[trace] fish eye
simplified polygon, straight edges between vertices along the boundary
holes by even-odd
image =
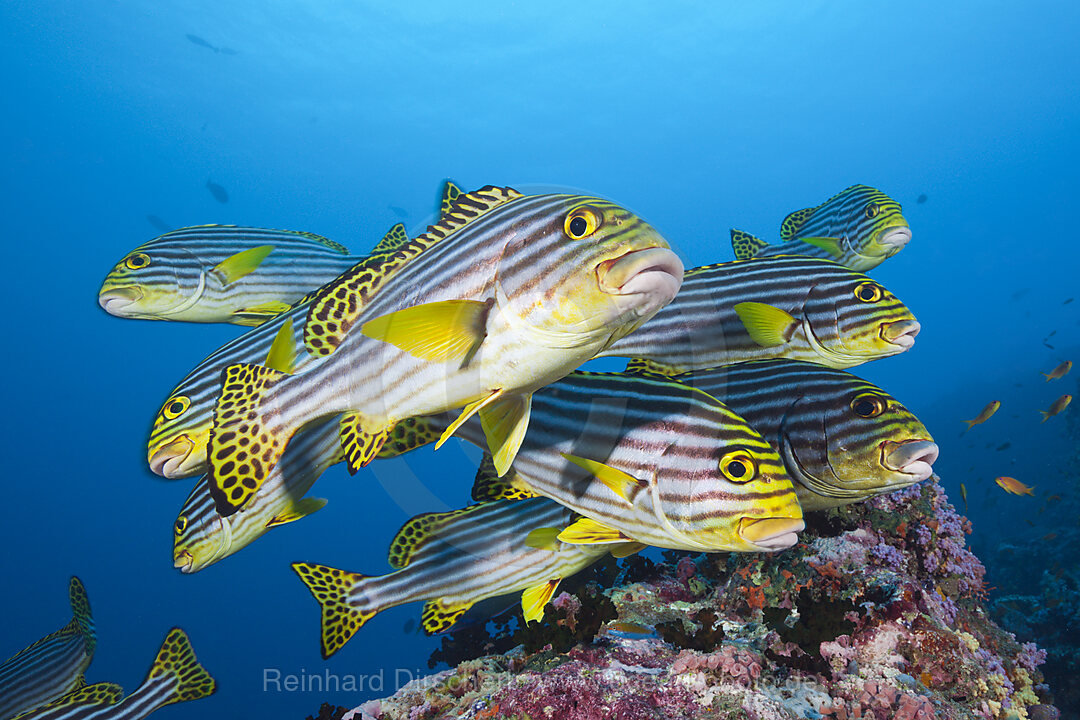
[[[594,208],[586,205],[574,209],[566,218],[564,222],[564,231],[567,236],[575,240],[583,239],[593,234],[600,227],[602,220],[600,213]]]
[[[863,282],[856,286],[854,293],[856,298],[860,301],[866,303],[872,303],[881,300],[883,293],[882,288],[874,282]]]
[[[182,534],[185,530],[187,526],[188,522],[186,516],[179,516],[174,524],[174,531],[176,535]]]
[[[190,405],[190,401],[188,397],[184,396],[177,396],[168,402],[163,409],[163,413],[166,418],[170,420],[178,417],[186,411]]]
[[[865,215],[868,219],[873,218],[879,213],[881,208],[877,203],[871,203],[866,206],[865,211]]]
[[[858,395],[852,400],[850,405],[853,411],[857,416],[867,419],[875,417],[883,413],[886,408],[886,401],[879,395],[872,393],[863,393]]]
[[[719,465],[720,470],[729,481],[737,483],[747,483],[756,476],[757,470],[756,463],[746,450],[737,450],[728,453],[721,458]]]
[[[139,252],[141,253],[134,253],[123,261],[128,269],[135,270],[145,268],[151,264],[151,258],[147,254]]]

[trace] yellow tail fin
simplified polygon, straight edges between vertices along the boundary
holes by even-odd
[[[323,658],[327,659],[340,649],[378,610],[367,610],[359,608],[350,603],[349,596],[356,584],[364,580],[366,576],[320,565],[295,562],[291,566],[318,602],[321,609],[321,650]]]
[[[159,678],[175,678],[176,685],[160,706],[203,698],[213,694],[216,690],[216,682],[198,661],[185,632],[179,628],[173,628],[168,633],[151,667],[144,684]]]

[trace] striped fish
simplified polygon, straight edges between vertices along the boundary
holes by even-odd
[[[343,446],[356,466],[373,459],[398,419],[464,407],[458,423],[479,412],[497,467],[503,472],[511,463],[529,422],[531,392],[561,377],[646,320],[676,294],[682,278],[682,264],[657,232],[624,208],[596,198],[568,195],[523,196],[512,189],[490,187],[458,197],[453,210],[427,232],[396,251],[410,257],[372,298],[362,290],[371,279],[361,265],[315,296],[304,328],[306,349],[324,358],[301,374],[291,375],[265,366],[232,365],[225,372],[209,441],[210,485],[219,513],[226,516],[236,511],[256,492],[295,431],[312,420],[343,412],[351,413],[342,423]]]
[[[939,449],[923,424],[902,404],[878,387],[846,372],[796,360],[766,360],[683,374],[672,378],[708,393],[740,415],[778,451],[793,481],[804,512],[831,508],[901,489],[930,477]]]
[[[599,355],[643,358],[668,367],[672,373],[768,358],[785,358],[803,360],[841,369],[909,350],[921,327],[912,314],[891,292],[863,274],[826,260],[791,256],[737,261],[696,268],[686,272],[683,284],[675,299],[633,333],[616,341]]]
[[[17,720],[138,720],[169,704],[199,699],[214,694],[217,683],[198,662],[186,633],[178,628],[173,628],[167,635],[143,683],[130,695],[120,701],[118,686],[107,684],[94,685],[52,704],[41,707],[19,716]]]
[[[787,216],[781,226],[781,244],[772,245],[740,230],[731,229],[732,245],[736,259],[759,258],[790,254],[830,259],[859,272],[869,271],[900,251],[911,240],[911,231],[898,203],[886,194],[865,185],[853,185],[818,206],[795,211]]]
[[[0,665],[0,718],[8,718],[80,689],[85,685],[83,674],[91,662],[96,644],[94,625],[85,588],[77,577],[72,577],[69,584],[69,595],[73,616],[71,621],[61,629],[34,643]]]
[[[288,309],[310,291],[329,282],[364,258],[350,255],[340,244],[311,233],[233,226],[211,225],[185,228],[167,233],[136,248],[121,260],[106,277],[99,292],[99,305],[112,315],[127,318],[258,325]]]
[[[372,577],[309,563],[292,563],[293,568],[321,606],[321,648],[324,659],[337,652],[373,615],[388,608],[415,601],[425,601],[421,623],[428,635],[446,630],[474,604],[484,599],[524,590],[522,604],[526,620],[538,620],[561,580],[588,566],[614,547],[606,545],[572,545],[555,539],[556,531],[573,523],[575,513],[547,499],[535,499],[484,503],[445,513],[427,513],[407,522],[392,541],[389,560],[396,572]]]

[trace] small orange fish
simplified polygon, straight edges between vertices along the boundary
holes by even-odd
[[[1051,541],[1055,540],[1059,535],[1055,532],[1051,532],[1041,537],[1041,541]]]
[[[995,479],[996,484],[1010,494],[1019,495],[1026,495],[1033,496],[1033,486],[1029,487],[1014,478],[1006,476],[1002,476]]]
[[[1072,399],[1072,395],[1066,394],[1058,398],[1050,407],[1048,411],[1038,411],[1044,416],[1041,422],[1045,422],[1050,418],[1060,413],[1068,406]]]
[[[1000,407],[1000,401],[996,400],[987,404],[975,419],[965,421],[968,426],[965,432],[975,425],[983,423],[991,417]]]
[[[1066,360],[1061,363],[1053,370],[1049,374],[1043,373],[1047,382],[1064,377],[1071,369],[1073,364],[1072,361]]]

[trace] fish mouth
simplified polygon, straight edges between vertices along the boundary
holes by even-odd
[[[194,559],[191,553],[187,551],[179,551],[174,553],[174,568],[179,569],[182,573],[187,574],[194,572]]]
[[[750,518],[744,517],[739,521],[738,534],[743,540],[764,551],[776,551],[790,547],[796,543],[798,538],[797,533],[805,528],[804,520],[786,517],[772,518]]]
[[[932,465],[937,459],[939,455],[939,446],[932,440],[912,439],[901,442],[887,441],[881,444],[881,463],[888,469],[908,476],[912,484],[929,478],[933,472]]]
[[[884,231],[877,241],[881,245],[887,249],[887,253],[890,258],[901,250],[910,242],[912,235],[910,228],[907,226],[897,226]]]
[[[143,294],[141,289],[135,286],[123,286],[101,291],[99,295],[99,305],[109,314],[120,317],[124,316],[124,309],[142,299]]]
[[[646,299],[643,305],[652,308],[660,307],[672,300],[680,288],[683,280],[684,267],[680,258],[670,248],[652,247],[646,249],[630,251],[618,257],[600,263],[595,269],[600,289],[607,294],[623,296],[637,295]]]
[[[890,322],[882,324],[880,331],[880,337],[888,343],[898,346],[897,352],[902,352],[911,348],[915,342],[915,338],[921,330],[921,324],[915,319]]]
[[[148,457],[148,461],[150,468],[155,474],[172,479],[187,477],[194,473],[194,469],[186,463],[195,447],[195,443],[186,435],[181,435],[174,440],[153,450]]]

